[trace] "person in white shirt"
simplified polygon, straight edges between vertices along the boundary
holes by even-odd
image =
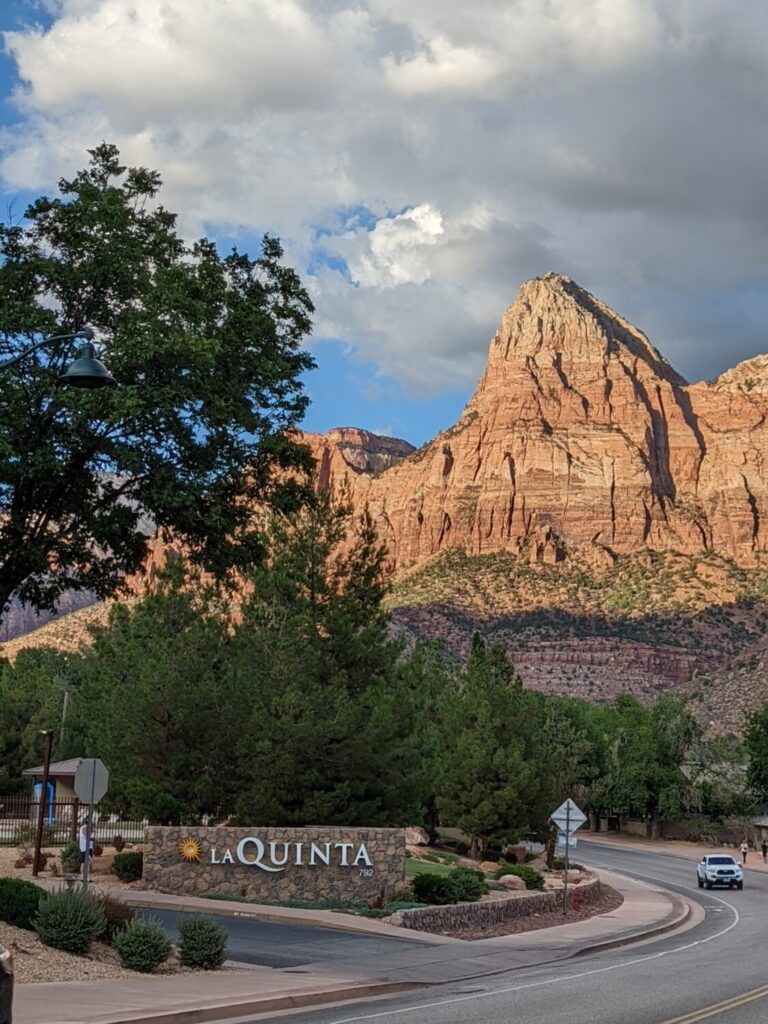
[[[87,822],[84,822],[80,828],[79,833],[79,845],[81,865],[85,866],[86,851],[88,848],[88,829]],[[89,868],[93,858],[93,852],[94,842],[92,834],[90,840],[90,849]]]

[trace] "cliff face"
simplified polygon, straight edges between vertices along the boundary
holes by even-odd
[[[641,332],[566,277],[551,275],[524,283],[491,343],[486,371],[458,423],[378,478],[358,477],[355,498],[370,505],[397,567],[412,566],[444,549],[457,547],[474,554],[495,550],[528,551],[532,557],[555,562],[576,552],[598,561],[643,549],[696,553],[714,551],[745,567],[760,564],[767,547],[768,359],[761,357],[725,374],[712,384],[687,385]]]

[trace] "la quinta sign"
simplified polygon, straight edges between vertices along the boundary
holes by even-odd
[[[212,846],[210,850],[210,863],[215,865],[238,864],[257,868],[270,873],[283,872],[288,865],[299,867],[337,866],[343,868],[354,868],[373,869],[373,863],[364,842],[312,842],[263,840],[257,836],[244,836],[234,848],[230,846],[220,847]]]
[[[228,895],[257,900],[372,899],[384,889],[389,892],[401,888],[405,881],[405,834],[403,829],[325,826],[285,827],[240,827],[228,826],[151,826],[146,829],[143,864],[143,879],[149,888],[170,893],[196,895]]]

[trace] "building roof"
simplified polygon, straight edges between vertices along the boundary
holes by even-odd
[[[79,757],[67,760],[51,763],[49,769],[49,775],[54,776],[74,776],[84,759]],[[44,772],[44,765],[37,766],[25,769],[22,774],[26,776],[42,776]]]
[[[768,828],[768,816],[762,816],[757,818],[752,821],[753,826],[759,827]]]

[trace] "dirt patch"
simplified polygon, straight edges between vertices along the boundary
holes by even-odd
[[[101,857],[94,858],[91,873],[95,885],[107,886],[111,889],[126,889],[130,890],[141,889],[145,887],[142,881],[127,883],[122,882],[114,875],[110,873],[115,854],[114,848],[109,847]],[[15,847],[0,847],[0,877],[9,877],[24,878],[34,882],[31,864],[20,868],[15,867],[15,861],[19,858],[20,850]],[[52,855],[45,868],[41,871],[37,880],[46,887],[65,883],[61,869],[61,847],[51,847],[46,851]],[[129,848],[136,851],[144,848],[139,844]],[[57,866],[59,874],[53,867],[54,862]]]
[[[598,915],[613,912],[623,904],[623,896],[608,886],[601,884],[599,894],[587,904],[583,904],[579,911],[570,911],[566,914],[559,910],[512,919],[494,924],[482,929],[464,929],[442,932],[447,936],[468,940],[486,939],[506,935],[520,933],[582,921]]]

